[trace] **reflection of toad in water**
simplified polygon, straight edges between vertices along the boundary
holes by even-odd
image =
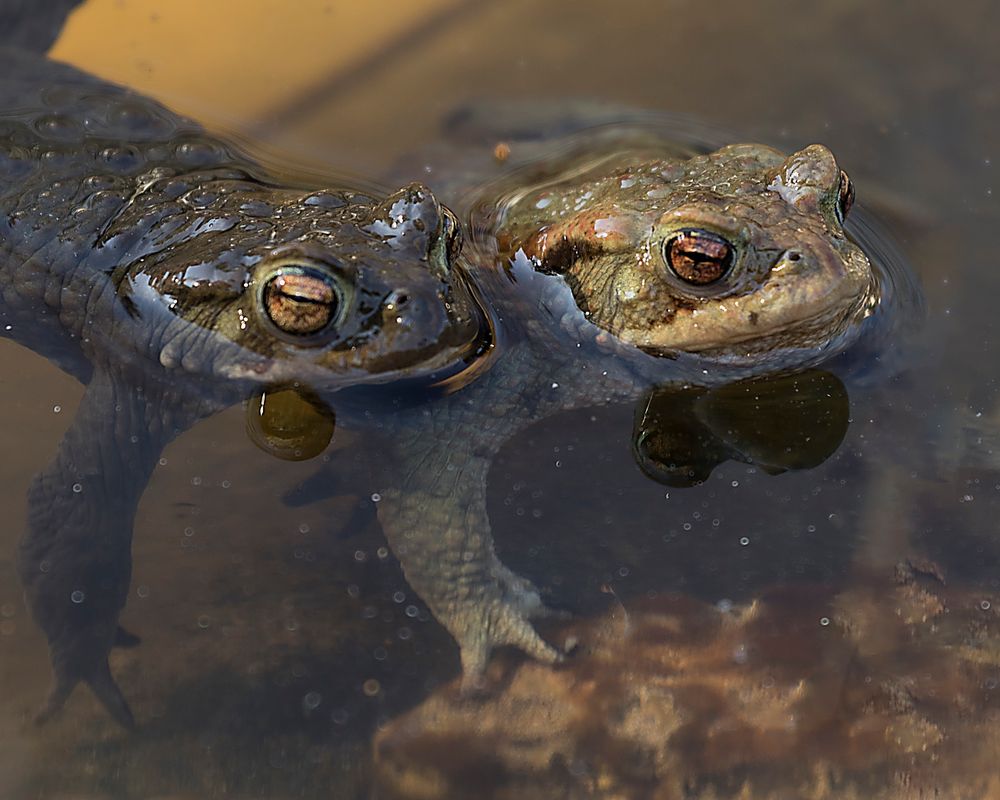
[[[714,467],[727,459],[754,464],[769,474],[818,466],[837,449],[846,432],[850,408],[846,390],[836,375],[816,369],[797,374],[741,381],[709,389],[698,387],[662,389],[650,393],[637,409],[633,441],[633,455],[643,472],[657,482],[679,487],[696,485],[706,480]]]
[[[453,683],[389,726],[376,738],[375,754],[382,797],[397,798],[480,796],[493,798],[576,797],[806,798],[995,797],[1000,783],[990,779],[999,742],[989,723],[1000,710],[1000,617],[989,595],[947,586],[934,567],[907,563],[897,566],[894,580],[860,578],[844,590],[822,585],[776,586],[744,605],[712,605],[686,595],[664,595],[656,599],[615,601],[603,616],[562,626],[550,639],[573,653],[563,665],[554,668],[508,656],[495,662],[487,675],[493,694],[470,700]],[[648,476],[673,486],[699,483],[724,459],[752,462],[768,473],[815,466],[835,450],[847,426],[847,394],[832,374],[815,370],[772,379],[745,381],[712,390],[654,391],[637,408],[632,451]]]

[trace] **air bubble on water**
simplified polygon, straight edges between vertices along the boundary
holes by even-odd
[[[412,631],[409,627],[403,626],[397,630],[397,635],[399,639],[404,641],[409,640],[412,636]]]
[[[380,546],[376,551],[377,556],[381,561],[387,558],[389,554],[388,548],[384,546]]]
[[[736,489],[739,485],[739,481],[737,480],[731,480],[731,486]]]
[[[404,602],[406,598],[404,593],[401,591],[397,591],[393,593],[392,598],[395,603],[400,604]]]
[[[366,553],[362,550],[356,550],[354,554],[354,560],[360,563],[366,561],[367,557]]]
[[[72,486],[72,491],[75,493],[81,493],[83,489],[82,484],[78,483],[74,483]]]
[[[220,485],[223,489],[227,489],[231,487],[231,481],[227,480],[223,480]]]
[[[53,408],[53,412],[57,414],[61,412],[61,410],[62,410],[60,405],[54,405]]]
[[[374,493],[371,495],[371,499],[373,503],[377,503],[381,501],[382,497],[379,493]]]
[[[186,527],[183,532],[185,537],[191,537],[194,535],[195,531],[193,527]]]
[[[354,584],[350,584],[347,588],[347,592],[350,597],[355,599],[360,596],[360,589],[358,585]]]
[[[980,602],[980,608],[984,611],[989,610],[991,606],[991,604],[989,600],[984,600]]]
[[[744,536],[739,539],[739,541],[740,545],[745,546],[746,546],[750,544],[750,540],[749,538]]]
[[[373,654],[373,658],[377,661],[385,661],[388,657],[388,653],[386,648],[379,646],[374,649]]]
[[[310,532],[310,527],[308,523],[302,522],[298,527],[299,533],[306,534]]]
[[[623,566],[618,569],[618,575],[623,578],[627,577],[630,573],[629,567]]]
[[[362,690],[365,695],[369,697],[374,697],[380,692],[380,684],[378,680],[372,678],[365,681],[362,687]]]
[[[821,617],[819,621],[819,624],[824,627],[829,626],[831,620],[827,617]]]
[[[716,604],[717,609],[722,613],[730,613],[733,609],[733,602],[728,599],[724,598],[719,600]]]
[[[12,330],[13,326],[9,324],[5,326],[5,330],[8,331]]]
[[[310,691],[304,695],[302,702],[303,708],[307,711],[313,711],[321,704],[322,700],[320,693],[314,691]]]
[[[161,466],[165,466],[168,462],[167,458],[163,457],[162,457],[158,460],[158,464]]]
[[[71,601],[75,604],[80,604],[84,602],[85,598],[85,593],[80,590],[74,590],[70,596]]]
[[[682,524],[682,526],[683,530],[687,531],[691,531],[692,527],[691,523],[687,522],[686,522]]]
[[[197,624],[199,628],[203,629],[207,629],[210,624],[210,619],[208,615],[200,615],[197,620]]]
[[[191,484],[194,486],[200,486],[202,482],[202,478],[197,476],[191,478]]]
[[[145,598],[149,596],[149,587],[145,585],[139,585],[136,590],[137,596],[141,598]]]
[[[404,611],[405,615],[410,618],[416,618],[419,612],[418,608],[414,605],[408,605]]]
[[[334,711],[331,715],[331,721],[337,725],[345,725],[349,719],[349,715],[346,709],[341,708]]]

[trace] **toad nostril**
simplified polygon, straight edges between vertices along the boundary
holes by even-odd
[[[787,256],[789,261],[799,261],[801,258],[801,254],[795,251],[790,251]]]

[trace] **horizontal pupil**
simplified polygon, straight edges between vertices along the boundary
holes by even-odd
[[[294,294],[284,291],[280,291],[279,293],[281,297],[297,302],[319,305],[329,305],[333,303],[333,300],[319,299],[312,297],[307,297],[300,295]]]
[[[326,303],[333,302],[336,294],[324,279],[308,275],[286,274],[276,278],[274,282],[275,289],[282,295],[294,299],[300,299],[306,302],[322,302]]]
[[[729,269],[733,256],[732,246],[720,236],[706,231],[689,230],[681,232],[667,243],[665,255],[668,263],[676,275],[687,283],[704,286],[719,280]]]
[[[342,302],[342,298],[330,279],[311,270],[302,272],[290,271],[273,276],[265,286],[263,297],[265,312],[272,322],[284,332],[297,335],[310,335],[323,330],[332,322]]]

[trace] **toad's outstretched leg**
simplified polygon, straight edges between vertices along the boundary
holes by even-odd
[[[540,637],[529,620],[549,613],[533,583],[504,566],[495,554],[486,505],[486,479],[495,451],[506,437],[490,432],[490,421],[477,416],[467,427],[459,414],[450,417],[448,434],[439,436],[427,431],[395,442],[396,455],[390,460],[393,470],[386,479],[378,509],[382,526],[411,586],[455,639],[460,647],[465,686],[473,686],[480,681],[491,652],[496,646],[511,645],[546,663],[559,662],[563,655]],[[508,426],[510,419],[496,419],[499,425]]]
[[[28,494],[28,529],[18,546],[18,567],[28,606],[48,640],[53,671],[53,687],[36,720],[42,723],[57,714],[78,682],[86,682],[114,719],[128,728],[134,724],[130,707],[113,679],[108,664],[108,654],[114,645],[131,646],[139,640],[118,626],[118,617],[126,601],[131,577],[131,538],[136,507],[164,445],[178,432],[203,414],[185,412],[186,403],[166,397],[163,386],[137,386],[138,375],[125,376],[116,370],[100,368],[95,370],[77,413],[52,462],[36,476]]]

